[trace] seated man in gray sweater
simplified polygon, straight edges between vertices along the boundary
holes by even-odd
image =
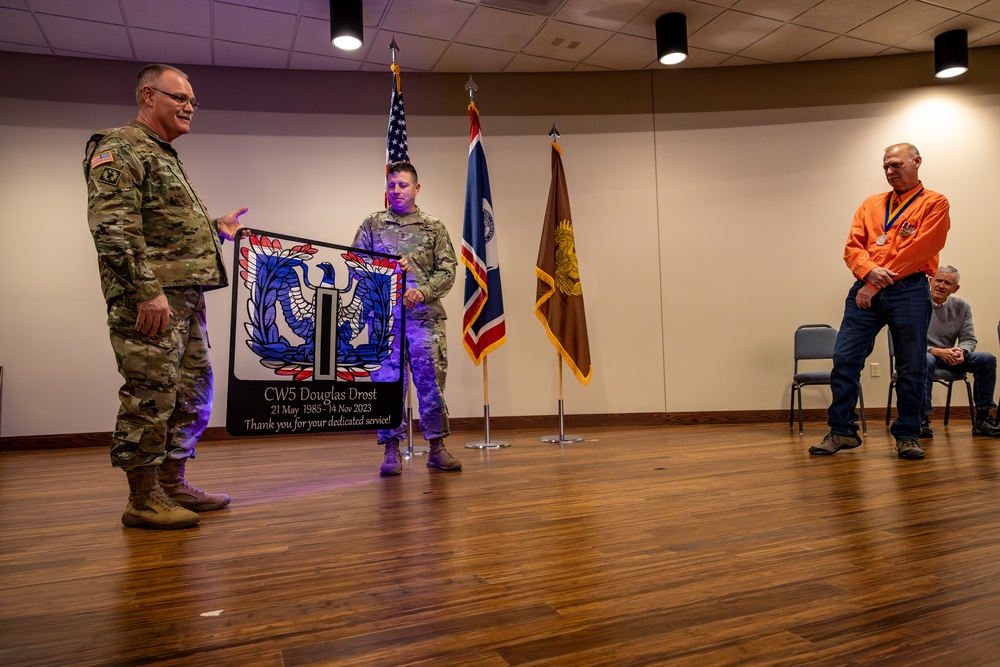
[[[990,411],[997,406],[993,399],[996,381],[997,361],[995,355],[984,352],[975,352],[977,341],[974,331],[971,308],[968,302],[953,295],[958,291],[960,277],[957,269],[951,266],[940,267],[930,284],[933,309],[927,337],[928,351],[928,372],[925,384],[925,396],[924,403],[925,417],[921,430],[921,437],[932,437],[933,433],[929,427],[934,372],[936,368],[947,368],[954,371],[971,373],[974,378],[974,388],[975,416],[973,434],[1000,438],[1000,429]]]

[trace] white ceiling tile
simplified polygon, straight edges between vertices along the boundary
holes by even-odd
[[[687,59],[676,65],[672,66],[666,66],[660,65],[657,61],[657,68],[662,67],[668,69],[675,68],[687,68],[714,67],[719,65],[730,57],[728,54],[695,48],[689,45],[689,54]]]
[[[582,62],[603,44],[609,40],[614,33],[610,31],[574,25],[553,20],[548,20],[542,29],[523,50],[525,54],[575,62]]]
[[[453,0],[393,0],[380,27],[384,31],[392,31],[435,39],[450,40],[459,32],[474,11],[475,6]]]
[[[925,52],[934,52],[934,40],[937,35],[951,30],[964,29],[968,32],[968,40],[970,44],[987,36],[1000,29],[1000,24],[991,24],[987,22],[975,22],[965,15],[957,15],[951,19],[935,26],[930,30],[928,30],[895,45],[908,51]]]
[[[731,56],[722,62],[719,66],[734,67],[754,65],[759,65],[768,64],[763,61],[747,58],[740,56]]]
[[[800,58],[805,61],[816,60],[867,57],[876,55],[885,49],[884,45],[844,36],[837,37]]]
[[[14,9],[0,8],[0,41],[15,43],[24,45],[47,46],[43,35],[31,13]]]
[[[42,54],[51,55],[53,52],[48,47],[20,44],[9,42],[0,41],[0,51],[5,51],[27,53]]]
[[[592,0],[567,0],[552,16],[557,20],[607,30],[618,31],[637,17],[640,12],[649,5],[648,1]]]
[[[823,0],[739,0],[731,9],[755,15],[782,21],[789,21],[819,4]]]
[[[774,31],[783,25],[781,22],[762,17],[754,16],[733,11],[726,11],[700,29],[689,36],[689,45],[725,53],[736,54]]]
[[[471,2],[471,4],[478,4],[515,11],[527,14],[549,17],[567,0],[461,0],[464,2]]]
[[[378,32],[366,57],[366,61],[383,66],[387,71],[392,61],[390,44],[394,38],[399,49],[397,53],[397,61],[403,71],[409,70],[430,71],[443,54],[449,45],[447,41],[438,40],[422,37],[395,33],[383,30]]]
[[[516,52],[521,50],[538,31],[544,22],[545,18],[480,6],[475,11],[455,38],[458,43]]]
[[[613,71],[608,69],[584,63],[580,63],[573,66],[573,71],[584,72],[604,72]]]
[[[897,45],[958,15],[954,11],[922,3],[917,0],[907,0],[902,4],[898,5],[883,14],[848,32],[848,36],[889,45]]]
[[[239,6],[295,15],[298,14],[300,0],[214,0],[215,6],[226,4]]]
[[[325,56],[309,53],[304,53],[296,52],[292,54],[290,65],[292,69],[311,70],[348,71],[357,71],[360,65],[360,61],[354,61],[342,58]]]
[[[657,18],[665,13],[676,12],[684,14],[686,18],[687,30],[689,36],[724,12],[723,8],[709,5],[693,0],[658,0],[642,11],[621,30],[625,33],[650,39],[655,39],[655,23]]]
[[[214,35],[217,39],[254,46],[268,47],[289,50],[296,21],[296,16],[284,13],[271,12],[253,8],[214,2]]]
[[[329,9],[329,0],[302,0],[301,11],[301,16],[326,20],[328,21],[330,16]]]
[[[719,7],[728,8],[732,7],[739,0],[699,0],[708,4],[714,5]]]
[[[502,67],[504,71],[626,70],[661,67],[646,60],[640,38],[653,41],[655,19],[668,12],[682,12],[687,20],[690,56],[682,68],[894,54],[931,51],[934,36],[947,29],[966,28],[972,47],[992,45],[1000,41],[1000,0],[364,0],[365,45],[356,52],[338,51],[329,44],[329,0],[0,0],[0,50],[63,53],[77,57],[206,62],[205,40],[211,45],[212,63],[220,52],[232,66],[245,55],[247,67],[383,70],[391,59],[387,46],[394,36],[401,47],[400,60],[404,70],[427,71],[466,66],[476,56],[485,59],[475,68],[487,72],[505,59],[496,52],[512,54]],[[458,49],[444,58],[451,42],[481,49]],[[251,48],[236,49],[236,42]]]
[[[920,0],[932,4],[939,5],[954,10],[963,12],[983,4],[983,0]]]
[[[573,62],[550,59],[523,54],[517,54],[503,70],[505,72],[547,72],[570,71],[577,65]]]
[[[876,17],[897,5],[901,4],[905,0],[822,0],[824,1],[794,19],[793,23],[816,29],[842,34]]]
[[[117,0],[32,0],[31,7],[34,12],[119,24],[123,24],[123,17]]]
[[[772,62],[787,62],[797,60],[808,53],[833,40],[836,36],[831,33],[824,32],[801,26],[786,24],[740,52],[741,56]]]
[[[998,22],[1000,22],[1000,0],[990,0],[967,11],[970,15],[987,19]]]
[[[583,62],[607,68],[634,70],[644,69],[657,60],[656,41],[619,33],[614,35]]]
[[[970,46],[975,47],[995,46],[1000,44],[1000,30],[997,31],[974,42],[970,42]],[[969,56],[974,60],[976,55]]]
[[[223,66],[243,67],[276,68],[282,69],[286,67],[289,56],[289,51],[285,50],[219,40],[214,40],[214,61],[216,65]]]
[[[125,26],[43,14],[35,14],[44,33],[48,38],[53,49],[57,49],[120,58],[132,58],[133,54]]]
[[[148,30],[136,28],[132,30],[133,42],[137,59],[146,62],[158,62],[167,63],[178,66],[185,64],[212,65],[212,44],[209,38]]]
[[[350,59],[347,52],[338,49],[331,44],[329,22],[305,17],[301,17],[298,22],[293,47],[295,51],[330,57],[340,57]],[[367,43],[368,35],[364,35],[365,42]],[[357,51],[353,52],[364,51],[363,47]]]
[[[510,52],[462,44],[452,43],[432,70],[436,72],[467,72],[471,74],[486,72],[501,72],[513,58],[515,54]]]
[[[209,0],[172,0],[169,4],[161,0],[121,0],[128,25],[134,28],[141,28],[211,38],[211,23]]]

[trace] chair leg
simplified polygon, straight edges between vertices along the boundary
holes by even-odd
[[[889,426],[891,418],[892,402],[893,392],[895,384],[891,381],[890,382],[888,392],[886,412],[885,421],[885,425]]]
[[[972,388],[970,383],[967,378],[964,382],[966,386],[968,397],[970,413],[970,417],[972,421],[973,426],[975,426],[976,418],[976,412],[977,408],[974,404],[974,400]]]
[[[802,401],[801,386],[798,393],[798,415],[799,431],[799,435],[803,435],[803,414]]]
[[[795,399],[796,387],[794,383],[793,383],[791,391],[791,398],[789,412],[789,429],[793,428],[794,423],[795,409]]]
[[[949,422],[951,400],[952,396],[953,382],[948,382],[947,385],[948,389],[946,397],[946,402],[944,420],[943,422],[946,427]]]
[[[864,435],[867,435],[867,428],[865,410],[864,404],[863,391],[859,387],[859,392],[860,412],[862,423],[862,431]]]

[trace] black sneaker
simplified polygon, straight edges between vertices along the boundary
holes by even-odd
[[[972,431],[973,435],[980,435],[990,437],[1000,437],[1000,427],[992,416],[987,416],[980,419],[976,419]]]
[[[896,441],[896,449],[899,459],[918,460],[924,459],[925,455],[915,439],[900,439]]]
[[[919,438],[933,438],[933,431],[929,424],[929,420],[922,420],[920,427],[920,431]]]
[[[851,435],[838,435],[831,432],[826,435],[819,445],[810,447],[809,453],[815,455],[831,455],[842,449],[856,448],[862,444],[862,440],[857,434]]]

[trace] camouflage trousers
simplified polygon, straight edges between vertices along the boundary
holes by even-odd
[[[122,299],[115,299],[109,306],[108,326],[119,371],[125,381],[119,391],[120,405],[111,450],[112,466],[126,469],[159,464],[166,459],[194,458],[196,443],[208,425],[212,405],[213,379],[209,356],[204,295],[200,287],[164,288],[171,313],[168,331],[160,335],[144,336],[135,330],[137,312],[135,304]]]
[[[447,344],[444,320],[419,320],[409,319],[406,323],[406,339],[409,362],[417,397],[420,417],[420,427],[426,440],[449,435],[450,431],[448,412],[443,393],[445,388],[447,369]],[[381,445],[391,439],[403,439],[406,432],[405,413],[404,409],[404,421],[397,428],[378,431],[378,441]],[[404,387],[409,383],[407,369],[403,368]]]

